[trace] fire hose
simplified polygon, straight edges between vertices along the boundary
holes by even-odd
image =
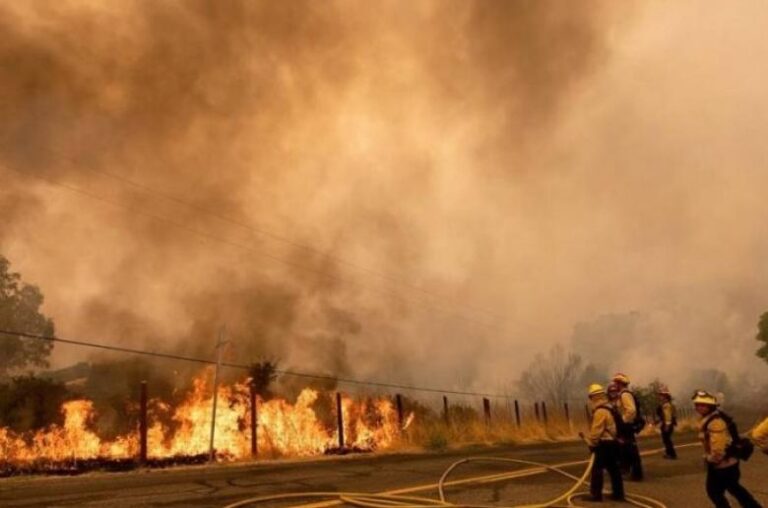
[[[262,496],[245,499],[228,505],[223,508],[236,508],[269,502],[286,501],[293,499],[313,499],[333,501],[363,508],[432,508],[436,507],[457,508],[571,508],[578,507],[575,500],[588,496],[588,492],[578,490],[591,473],[596,458],[592,454],[582,475],[578,477],[554,465],[524,460],[500,457],[468,457],[455,462],[446,469],[438,483],[439,499],[417,496],[410,496],[391,494],[379,494],[352,492],[314,492],[281,494]],[[469,462],[501,462],[535,466],[533,470],[552,471],[576,482],[567,491],[555,498],[541,503],[502,506],[461,504],[450,503],[446,500],[445,489],[447,478],[458,467]],[[626,502],[641,508],[668,508],[665,504],[653,498],[633,493],[626,493]],[[497,477],[498,481],[511,476],[502,474]]]

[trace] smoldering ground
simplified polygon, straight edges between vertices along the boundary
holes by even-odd
[[[575,324],[631,311],[668,314],[650,340],[666,347],[648,351],[623,337],[622,360],[642,376],[655,370],[649,358],[661,351],[666,370],[677,371],[688,361],[709,364],[729,350],[728,370],[749,365],[747,345],[757,310],[765,306],[766,205],[752,191],[765,185],[764,100],[750,84],[765,81],[753,57],[766,51],[755,22],[762,7],[748,4],[722,19],[687,3],[679,6],[541,2],[384,2],[374,5],[352,2],[128,2],[104,4],[84,1],[9,3],[0,7],[0,164],[2,168],[0,248],[26,277],[42,287],[60,334],[209,355],[219,327],[225,324],[237,358],[280,357],[285,364],[335,373],[451,386],[484,387],[506,380],[545,344],[569,339]],[[60,362],[82,357],[84,351],[58,348]],[[710,23],[706,29],[689,18],[693,9]],[[703,346],[689,359],[692,343]]]

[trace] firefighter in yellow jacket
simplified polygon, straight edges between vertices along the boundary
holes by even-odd
[[[672,439],[672,435],[677,424],[676,412],[676,408],[672,401],[671,391],[664,385],[660,385],[657,391],[657,396],[659,403],[657,410],[657,418],[658,424],[665,450],[664,459],[677,459],[677,454]]]
[[[702,417],[699,426],[699,437],[702,443],[704,451],[704,457],[707,467],[706,489],[708,496],[717,508],[727,508],[731,506],[725,496],[726,491],[736,498],[743,508],[761,508],[761,506],[740,482],[739,460],[729,454],[729,446],[733,440],[726,420],[726,416],[719,411],[716,397],[705,391],[697,391],[693,398],[695,410]]]
[[[635,481],[643,481],[643,468],[636,437],[636,433],[643,429],[639,428],[640,421],[638,403],[634,395],[629,389],[630,380],[626,374],[616,373],[611,381],[618,387],[619,394],[616,404],[623,422],[619,432],[622,438],[621,452],[621,461],[623,470],[630,474],[630,478]]]
[[[615,410],[610,403],[603,387],[598,384],[592,384],[589,388],[589,398],[592,414],[590,430],[585,439],[590,449],[594,454],[594,461],[590,483],[591,500],[602,501],[603,497],[604,469],[609,474],[612,488],[611,499],[618,500],[624,500],[624,492],[623,481],[619,465],[619,449],[616,416]]]
[[[751,437],[753,441],[756,446],[762,449],[763,453],[768,454],[768,417],[757,426],[753,429],[751,433]]]

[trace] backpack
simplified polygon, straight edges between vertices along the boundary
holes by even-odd
[[[739,460],[748,461],[754,451],[754,444],[747,438],[740,436],[735,422],[732,417],[719,410],[718,414],[708,420],[705,424],[703,430],[708,437],[708,427],[712,420],[719,418],[723,420],[731,437],[731,441],[726,450],[726,457],[732,457]]]
[[[626,428],[627,424],[624,423],[621,415],[618,410],[614,405],[610,404],[602,404],[594,410],[603,409],[608,410],[611,415],[614,421],[615,426],[617,431],[615,436],[611,436],[619,443],[624,443],[627,429]]]
[[[636,395],[630,390],[625,390],[625,392],[629,393],[632,397],[635,405],[636,411],[635,419],[632,422],[625,424],[628,428],[633,434],[639,434],[646,426],[647,422],[643,415],[641,405],[640,405]]]

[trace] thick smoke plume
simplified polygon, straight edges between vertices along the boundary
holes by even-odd
[[[662,364],[676,381],[689,361],[709,368],[723,358],[726,370],[750,365],[749,337],[758,312],[766,306],[767,204],[757,191],[768,183],[763,138],[768,129],[758,56],[767,53],[753,5],[723,16],[698,12],[696,4],[627,6],[609,3],[515,2],[257,2],[111,2],[71,1],[7,3],[0,8],[0,170],[0,249],[24,276],[42,288],[60,334],[210,356],[217,331],[225,325],[232,359],[280,358],[283,365],[327,372],[453,387],[492,387],[506,382],[544,345],[578,336],[573,327],[607,315],[639,312],[649,316],[652,332],[639,337],[617,336],[616,367],[650,377]],[[60,364],[83,357],[84,351],[60,347]],[[689,19],[692,8],[709,23]]]

